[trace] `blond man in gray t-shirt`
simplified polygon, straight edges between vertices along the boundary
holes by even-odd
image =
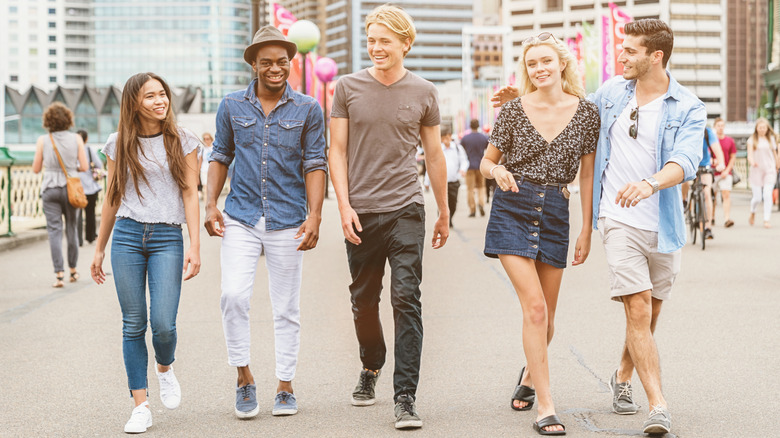
[[[374,388],[385,360],[386,350],[378,310],[385,264],[388,260],[391,268],[391,299],[395,316],[395,370],[394,375],[395,427],[401,429],[422,427],[422,421],[415,409],[415,396],[418,382],[423,331],[419,287],[422,275],[422,256],[425,238],[423,197],[417,175],[415,152],[419,138],[425,151],[426,162],[439,213],[433,232],[432,248],[441,248],[447,241],[449,216],[446,197],[446,165],[440,144],[440,118],[435,87],[429,82],[406,70],[402,63],[417,35],[411,17],[400,8],[386,5],[375,9],[366,18],[367,48],[373,67],[342,77],[336,85],[331,124],[330,172],[338,201],[352,281],[349,287],[363,370],[352,396],[352,404],[356,406],[374,405],[375,399]]]

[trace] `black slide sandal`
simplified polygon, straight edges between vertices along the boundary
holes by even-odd
[[[511,404],[512,409],[518,411],[526,411],[531,410],[535,401],[535,390],[527,386],[520,384],[522,380],[526,367],[523,367],[516,387],[512,397]],[[517,408],[514,403],[515,400],[529,403],[525,407]]]
[[[538,421],[533,423],[533,428],[541,435],[550,435],[555,436],[566,435],[565,426],[561,422],[557,415],[553,414]],[[556,425],[560,426],[565,430],[557,431],[547,431],[543,429],[544,427],[555,426]]]

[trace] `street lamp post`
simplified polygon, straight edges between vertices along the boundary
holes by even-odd
[[[308,20],[298,20],[290,26],[287,36],[290,41],[296,44],[298,52],[302,54],[302,86],[303,94],[307,94],[306,73],[306,57],[309,52],[313,51],[320,42],[321,34],[319,28],[312,22]]]

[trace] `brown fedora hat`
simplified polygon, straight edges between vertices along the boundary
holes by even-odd
[[[297,47],[295,43],[287,40],[281,32],[276,27],[269,25],[264,26],[255,33],[252,44],[245,49],[244,56],[245,61],[251,65],[256,59],[256,52],[262,47],[268,45],[278,45],[283,47],[286,49],[289,59],[292,60],[297,52]]]

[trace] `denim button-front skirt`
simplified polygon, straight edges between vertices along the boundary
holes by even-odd
[[[519,192],[503,191],[496,189],[486,232],[484,254],[489,257],[497,258],[499,254],[517,255],[546,263],[557,268],[566,268],[569,237],[569,203],[563,192],[565,185],[546,185],[534,183],[521,178],[517,180]]]

